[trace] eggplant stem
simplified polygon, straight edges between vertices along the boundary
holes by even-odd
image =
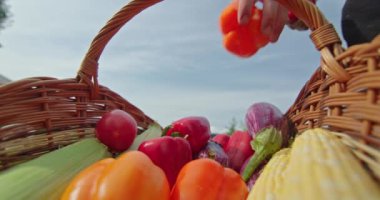
[[[255,153],[250,159],[243,172],[242,177],[245,182],[248,181],[257,168],[267,156],[264,149],[264,151],[255,152]]]

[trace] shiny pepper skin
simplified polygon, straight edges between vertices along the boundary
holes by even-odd
[[[189,143],[186,139],[179,137],[162,136],[164,137],[151,139],[146,141],[142,142],[138,148],[138,150],[146,154],[152,160],[154,164],[161,168],[165,173],[169,182],[171,188],[173,186],[176,180],[178,174],[180,170],[184,165],[192,160],[192,153],[191,148]]]
[[[61,199],[62,200],[106,200],[145,199],[168,200],[170,196],[170,188],[167,179],[163,170],[154,164],[147,155],[139,151],[130,151],[120,155],[120,156],[115,159],[109,159],[109,161],[100,161],[90,166],[76,176],[69,185]],[[104,167],[102,167],[100,162],[103,162]],[[75,193],[81,193],[80,197]]]
[[[207,143],[211,136],[210,124],[207,118],[199,116],[188,116],[190,117],[185,117],[178,120],[172,122],[170,126],[166,127],[166,131],[165,134],[169,136],[179,136],[184,138],[189,141],[192,150],[193,156],[200,152],[202,148],[207,145]]]
[[[225,168],[220,164],[212,159],[204,158],[200,158],[187,163],[181,170],[177,178],[177,180],[171,192],[170,197],[171,200],[245,200],[248,194],[248,189],[246,185],[239,174],[230,168]]]
[[[254,151],[251,146],[252,137],[249,135],[247,131],[236,130],[233,133],[230,137],[227,145],[225,151],[229,158],[229,163],[231,168],[235,170],[236,172],[240,172],[240,170],[246,159],[254,154]]]
[[[80,172],[70,183],[66,188],[65,192],[64,193],[61,198],[61,200],[89,200],[93,199],[93,196],[95,196],[97,189],[96,190],[97,185],[96,185],[101,175],[104,171],[105,168],[115,161],[116,160],[112,158],[108,158],[99,161],[91,165],[85,169]]]

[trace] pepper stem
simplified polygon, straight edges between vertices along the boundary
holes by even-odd
[[[165,127],[162,132],[161,136],[163,136],[167,135],[167,133],[169,130],[170,129],[173,127],[170,125],[169,125]]]

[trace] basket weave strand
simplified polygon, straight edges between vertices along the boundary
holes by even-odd
[[[60,80],[48,77],[37,77],[20,80],[0,87],[0,170],[71,143],[85,137],[93,137],[93,128],[101,115],[110,110],[117,108],[126,110],[135,118],[141,128],[145,128],[154,121],[143,113],[143,112],[114,92],[98,83],[98,61],[106,45],[121,28],[126,23],[143,10],[161,0],[134,0],[117,12],[94,39],[81,64],[76,78]],[[292,106],[288,109],[286,116],[295,127],[298,132],[315,127],[322,127],[351,136],[357,141],[370,145],[376,148],[380,148],[380,120],[379,116],[380,104],[380,36],[374,39],[371,43],[354,46],[344,49],[334,28],[325,18],[315,5],[306,0],[277,0],[291,11],[309,27],[312,32],[310,36],[316,48],[321,54],[321,61],[319,66],[301,90]]]
[[[132,1],[115,14],[100,31],[96,37],[93,40],[88,51],[85,56],[80,67],[78,74],[78,78],[88,84],[92,86],[93,90],[92,93],[95,98],[98,93],[98,86],[97,75],[98,61],[103,51],[108,43],[112,38],[123,26],[125,24],[132,19],[132,18],[145,9],[163,0],[146,0],[144,1]]]
[[[154,121],[135,106],[108,88],[98,84],[98,61],[106,45],[123,25],[144,9],[158,2],[150,0],[151,1],[132,1],[113,17],[98,34],[93,40],[89,49],[84,58],[75,78],[59,80],[51,77],[34,77],[16,81],[0,86],[0,170],[7,168],[63,146],[70,144],[86,137],[93,137],[96,123],[104,113],[114,109],[123,109],[132,115],[141,129],[145,129]]]
[[[337,83],[327,75],[323,75],[324,68],[319,67],[312,77],[317,78],[317,80],[312,80],[314,83],[312,88],[306,83],[292,107],[288,110],[287,114],[297,126],[300,132],[311,127],[325,127],[332,130],[344,132],[375,147],[380,147],[380,114],[379,116],[380,106],[379,99],[380,77],[379,64],[380,56],[379,50],[380,48],[380,35],[369,44],[363,44],[351,47],[334,59],[339,63],[345,63],[345,70],[351,78],[347,81],[342,83]]]
[[[380,75],[379,71],[380,65],[380,35],[368,44],[362,44],[345,49],[342,48],[340,40],[333,27],[323,16],[317,7],[308,1],[300,0],[277,0],[283,5],[290,10],[308,26],[312,32],[310,36],[321,56],[320,66],[301,90],[297,98],[286,114],[294,124],[299,133],[309,128],[318,127],[324,127],[332,130],[346,133],[361,141],[378,148],[380,147],[380,128],[378,118],[379,114],[376,113],[380,107],[379,98],[380,83],[379,85]]]

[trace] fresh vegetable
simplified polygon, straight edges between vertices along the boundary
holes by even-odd
[[[228,144],[228,143],[230,136],[226,134],[216,134],[211,140],[217,143],[222,146],[223,149],[225,150]]]
[[[145,131],[140,134],[137,135],[132,144],[128,149],[130,151],[135,150],[139,149],[138,148],[144,141],[156,138],[160,138],[162,135],[162,130],[161,126],[157,123],[152,123]]]
[[[162,136],[164,137],[152,139],[142,142],[138,149],[140,151],[146,154],[152,160],[154,164],[161,168],[165,173],[171,188],[174,184],[177,176],[181,168],[187,163],[192,160],[192,153],[191,148],[189,143],[186,139],[179,137]]]
[[[189,117],[185,117],[173,122],[171,125],[165,128],[166,130],[165,134],[169,136],[179,136],[184,137],[189,141],[192,151],[193,155],[196,155],[207,143],[210,138],[211,134],[210,128],[210,124],[207,118],[198,116],[191,116]]]
[[[225,152],[223,148],[218,144],[212,141],[209,141],[207,145],[202,149],[198,155],[198,158],[209,158],[214,160],[221,164],[221,165],[225,167],[229,167],[229,160],[228,156]]]
[[[249,135],[247,131],[236,130],[230,137],[225,151],[229,158],[230,164],[229,164],[231,168],[235,170],[236,172],[240,172],[240,170],[246,159],[250,156],[254,154],[254,151],[251,146],[252,137]]]
[[[122,154],[113,162],[105,168],[98,181],[97,188],[95,193],[94,200],[101,200],[108,199],[113,200],[136,199],[150,199],[165,200],[169,199],[170,191],[170,187],[163,170],[154,164],[147,155],[139,151],[129,151]]]
[[[20,164],[0,173],[0,199],[9,200],[44,200],[59,199],[72,178],[79,172],[97,161],[111,156],[107,150],[107,147],[100,143],[94,138],[90,139],[84,139],[78,142],[45,154],[39,157],[21,164]]]
[[[252,15],[249,22],[243,25],[239,24],[237,20],[237,11],[238,5],[236,0],[227,6],[222,12],[220,18],[220,23],[221,31],[224,37],[223,40],[224,45],[227,50],[235,55],[242,57],[249,57],[255,54],[259,49],[263,47],[269,43],[269,38],[261,32],[262,10],[257,8],[253,4],[252,11]]]
[[[129,114],[123,110],[115,109],[103,115],[101,119],[98,122],[96,126],[96,136],[101,142],[107,146],[112,150],[117,152],[121,152],[127,150],[131,145],[136,136],[137,132],[137,124],[134,118]]]
[[[242,176],[244,181],[248,181],[259,165],[264,161],[275,153],[281,148],[282,144],[282,138],[281,131],[280,131],[273,127],[269,127],[271,128],[266,128],[264,129],[256,135],[256,137],[252,142],[252,147],[254,148],[255,152],[253,156],[249,161],[244,170]]]
[[[264,167],[266,166],[267,162],[265,159],[257,168],[251,176],[246,182],[247,185],[249,190],[251,190],[254,185],[261,174],[263,170]],[[240,173],[242,177],[245,168],[249,162],[253,155],[246,159],[246,160],[241,168]]]
[[[82,171],[72,180],[67,188],[61,198],[61,200],[90,200],[94,197],[97,190],[97,185],[99,178],[107,166],[108,166],[113,162],[116,160],[112,158],[108,158],[99,161],[93,164]]]
[[[268,127],[272,127],[276,128],[280,130],[281,128],[281,123],[283,118],[283,114],[281,112],[277,107],[272,104],[264,102],[258,102],[260,103],[255,103],[251,105],[248,109],[246,114],[245,117],[246,124],[248,128],[248,133],[254,138],[256,134],[262,130],[263,129]]]
[[[310,200],[331,199],[359,199],[374,200],[380,199],[380,187],[362,165],[362,163],[354,155],[348,146],[347,146],[338,138],[329,131],[321,128],[317,128],[308,130],[302,133],[295,140],[292,146],[288,163],[284,172],[284,178],[279,195],[281,200],[291,200],[306,199]]]
[[[218,200],[216,199],[232,200],[245,199],[248,194],[248,189],[238,173],[229,168],[225,168],[217,162],[213,160],[204,158],[200,158],[187,163],[181,170],[179,174],[175,185],[171,192],[170,199],[173,200]]]
[[[289,147],[276,152],[264,168],[263,172],[258,177],[248,196],[247,200],[266,199],[279,200],[283,199],[277,194],[283,185],[284,176],[284,172],[288,162],[289,158],[290,151]],[[302,185],[299,185],[299,188],[302,188]]]

